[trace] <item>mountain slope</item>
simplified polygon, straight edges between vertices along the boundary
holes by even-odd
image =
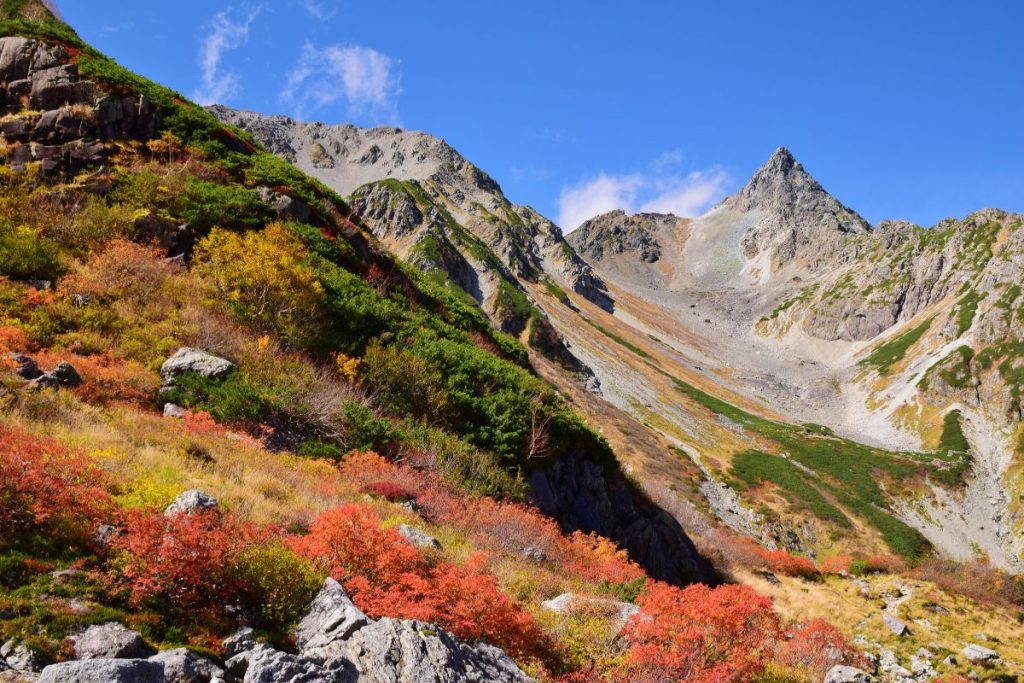
[[[928,484],[890,502],[894,514],[916,528],[942,551],[964,560],[982,553],[1001,566],[1022,570],[1023,519],[1018,508],[1021,415],[1014,356],[1022,331],[1016,315],[1021,254],[1021,216],[990,209],[927,229],[890,221],[870,231],[863,219],[829,196],[784,149],[779,149],[742,190],[700,218],[689,220],[666,216],[609,214],[590,220],[568,239],[607,281],[622,319],[643,335],[651,335],[714,381],[711,393],[735,392],[796,421],[823,424],[850,438],[897,451],[954,448],[962,462],[944,475],[932,473]],[[608,396],[626,409],[634,399],[629,392],[611,392],[607,364],[592,357],[570,336],[579,355],[594,369]],[[668,421],[675,430],[686,423],[676,416]]]
[[[364,130],[350,125],[329,126],[321,123],[302,123],[285,116],[267,116],[215,106],[209,110],[221,119],[250,132],[271,150],[344,195],[352,195],[352,204],[385,243],[403,257],[426,268],[440,266],[467,290],[502,327],[518,333],[526,325],[519,279],[535,281],[546,276],[604,306],[610,305],[602,283],[566,244],[556,226],[531,209],[509,203],[496,182],[443,141],[422,133],[384,127]],[[439,250],[458,261],[454,264],[440,258]],[[449,217],[470,234],[458,234]]]

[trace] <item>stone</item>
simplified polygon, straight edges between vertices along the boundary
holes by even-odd
[[[185,648],[177,648],[172,650],[162,651],[148,659],[152,662],[160,662],[163,666],[164,678],[167,683],[208,683],[215,678],[223,678],[224,670],[213,662]]]
[[[367,616],[355,606],[341,585],[329,576],[312,602],[308,611],[295,629],[295,640],[299,650],[304,656],[324,660],[332,657],[335,644],[350,637],[355,632],[369,623]]]
[[[885,625],[890,631],[899,636],[907,636],[910,632],[909,628],[905,622],[888,612],[883,612],[883,621]]]
[[[257,642],[255,638],[253,629],[249,627],[243,627],[227,638],[222,641],[222,648],[225,659],[229,659],[237,655],[250,650],[257,646]]]
[[[278,651],[265,646],[251,652],[242,683],[280,683],[284,682],[297,683],[355,683],[355,677],[341,675],[341,669],[350,668],[347,662],[342,661],[329,668],[321,666],[315,662],[301,658],[295,655]]]
[[[10,639],[0,647],[0,660],[4,660],[7,666],[15,671],[25,673],[31,673],[41,671],[43,663],[40,656],[23,643],[14,639]]]
[[[43,374],[35,360],[25,355],[18,353],[12,353],[11,358],[17,365],[15,370],[15,374],[22,379],[31,380],[37,379]]]
[[[421,530],[406,524],[402,524],[397,527],[398,533],[415,545],[421,548],[441,550],[442,544],[435,538],[426,533]]]
[[[823,683],[873,683],[876,679],[868,673],[855,667],[843,665],[834,665],[826,674]]]
[[[27,79],[38,44],[36,41],[18,36],[11,36],[0,39],[0,80],[7,83]]]
[[[594,609],[602,610],[609,615],[613,615],[618,623],[618,630],[622,629],[633,615],[640,611],[638,606],[628,602],[596,598],[569,593],[564,593],[556,597],[542,602],[540,607],[559,614],[564,614],[575,605],[584,606]]]
[[[219,504],[216,498],[206,493],[196,489],[190,489],[180,494],[164,511],[165,516],[170,517],[176,514],[193,514],[197,512],[211,510],[215,511],[219,510]]]
[[[964,647],[962,653],[967,660],[973,663],[985,663],[993,661],[999,658],[998,653],[991,649],[972,643]]]
[[[547,559],[546,551],[536,546],[529,546],[520,551],[523,558],[535,563],[544,563]]]
[[[165,403],[163,410],[163,416],[171,418],[182,419],[186,416],[186,410],[180,406],[172,403]]]
[[[62,387],[72,388],[80,386],[83,382],[82,378],[74,367],[69,363],[65,361],[61,361],[54,370],[52,370],[49,374],[56,378]]]
[[[180,349],[163,363],[161,367],[161,374],[166,384],[170,383],[173,378],[185,372],[194,372],[206,378],[218,378],[229,374],[234,368],[234,364],[227,360],[213,355],[199,349],[185,347]]]
[[[143,659],[154,655],[155,651],[146,644],[140,635],[117,622],[109,622],[104,624],[92,626],[73,638],[75,655],[79,660],[102,659]]]
[[[108,547],[115,536],[119,534],[119,529],[113,525],[103,524],[98,527],[94,536],[96,543],[102,547]]]
[[[452,681],[465,681],[499,683],[523,683],[533,680],[522,672],[510,657],[498,648],[482,643],[471,645],[459,641],[455,637],[431,624],[417,621],[383,618],[356,631],[349,640],[343,642],[343,658],[354,665],[359,683],[438,683]]]
[[[73,661],[47,666],[38,679],[38,683],[165,683],[164,670],[162,663],[138,659],[94,659],[82,661]]]

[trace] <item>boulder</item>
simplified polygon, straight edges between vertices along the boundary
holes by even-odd
[[[185,409],[173,403],[165,403],[163,410],[163,416],[166,417],[178,419],[183,419],[186,415]]]
[[[45,667],[37,683],[165,683],[164,670],[162,663],[138,659],[92,659],[66,662]]]
[[[154,655],[155,651],[147,645],[139,634],[116,622],[109,622],[104,624],[92,626],[73,638],[76,658],[81,660],[100,659],[143,659]]]
[[[0,661],[4,661],[9,668],[22,673],[32,673],[40,671],[43,663],[40,657],[23,643],[16,640],[12,639],[0,646]]]
[[[161,375],[165,383],[170,383],[173,378],[185,372],[191,371],[208,378],[218,378],[226,375],[234,369],[234,364],[227,360],[213,355],[199,349],[185,347],[180,349],[163,363],[161,367]]]
[[[237,655],[251,650],[257,646],[253,629],[249,627],[243,627],[227,638],[222,641],[223,654],[225,659],[229,659]]]
[[[909,635],[910,631],[906,623],[888,612],[883,612],[883,621],[886,627],[895,634],[899,636]]]
[[[873,683],[876,679],[865,671],[851,666],[841,665],[835,665],[826,674],[823,683]]]
[[[967,660],[973,663],[985,663],[993,661],[999,658],[998,653],[991,649],[972,643],[963,648],[962,653]]]
[[[36,389],[49,388],[49,389],[72,388],[80,386],[83,382],[82,378],[74,367],[66,361],[62,361],[51,371],[40,375],[33,380],[31,386]]]
[[[26,380],[35,380],[43,374],[35,360],[23,354],[15,353],[10,356],[16,364],[15,374],[19,377]]]
[[[185,648],[177,648],[171,650],[163,651],[148,659],[152,662],[157,662],[163,665],[164,679],[167,683],[208,683],[215,678],[223,678],[225,671],[211,661]]]
[[[215,511],[219,510],[219,504],[216,498],[202,491],[195,489],[190,489],[180,494],[164,511],[164,515],[168,517],[178,514],[193,514],[197,512],[211,510]]]
[[[430,624],[417,621],[383,618],[355,632],[349,640],[344,641],[343,658],[353,664],[360,683],[435,683],[462,681],[498,683],[522,683],[533,680],[522,672],[510,657],[498,648],[482,643],[471,645],[461,642],[450,634]]]
[[[262,645],[249,653],[249,659],[242,683],[355,683],[355,678],[351,673],[345,674],[346,670],[351,671],[351,665],[344,661],[339,661],[328,667],[292,654],[281,652]]]
[[[35,40],[16,36],[0,38],[0,81],[9,83],[15,81],[27,79],[38,44]]]
[[[306,657],[323,661],[332,657],[337,648],[337,643],[348,638],[359,629],[367,625],[369,621],[365,614],[355,606],[341,585],[333,579],[328,577],[313,601],[309,610],[299,623],[295,631],[295,640],[299,650]]]
[[[538,564],[545,562],[547,560],[547,556],[544,550],[536,546],[528,546],[522,550],[521,554],[525,559]]]
[[[415,545],[421,548],[435,549],[440,550],[442,547],[441,543],[435,538],[426,533],[421,530],[406,524],[402,524],[397,527],[398,533]]]

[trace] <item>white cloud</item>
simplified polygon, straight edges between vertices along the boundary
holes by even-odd
[[[334,17],[338,11],[338,6],[336,2],[332,2],[325,0],[300,0],[300,4],[304,7],[311,16],[320,21],[326,21]]]
[[[224,103],[241,92],[241,84],[237,74],[222,68],[222,59],[225,52],[242,46],[247,42],[251,25],[262,9],[260,5],[248,10],[240,18],[234,19],[234,10],[224,10],[215,14],[209,25],[209,32],[202,41],[199,54],[199,62],[201,69],[201,83],[193,95],[193,99],[202,104]]]
[[[299,61],[289,75],[281,94],[282,101],[289,103],[298,118],[338,102],[344,102],[349,118],[375,123],[384,122],[399,125],[398,100],[401,93],[399,62],[369,47],[333,45],[320,49],[307,42],[302,50]]]
[[[614,175],[603,172],[573,186],[564,187],[558,199],[559,210],[558,223],[567,234],[587,220],[599,214],[618,209],[631,213],[638,211],[674,214],[678,216],[693,216],[699,214],[723,197],[729,180],[727,175],[718,169],[682,173],[677,169],[684,159],[677,149],[659,156],[644,173]]]

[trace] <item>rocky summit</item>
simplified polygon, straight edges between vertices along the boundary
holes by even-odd
[[[0,683],[293,683],[844,682],[1007,681],[1024,679],[1024,216],[990,207],[925,228],[897,218],[873,226],[830,194],[788,150],[780,147],[740,190],[699,217],[615,210],[593,216],[568,236],[533,208],[510,201],[496,179],[438,137],[388,126],[365,128],[198,104],[117,64],[90,45],[43,0],[2,0],[0,12]],[[210,49],[241,50],[217,37],[236,15],[219,12]],[[332,58],[367,56],[357,48],[332,48]],[[303,67],[293,79],[323,75]]]

